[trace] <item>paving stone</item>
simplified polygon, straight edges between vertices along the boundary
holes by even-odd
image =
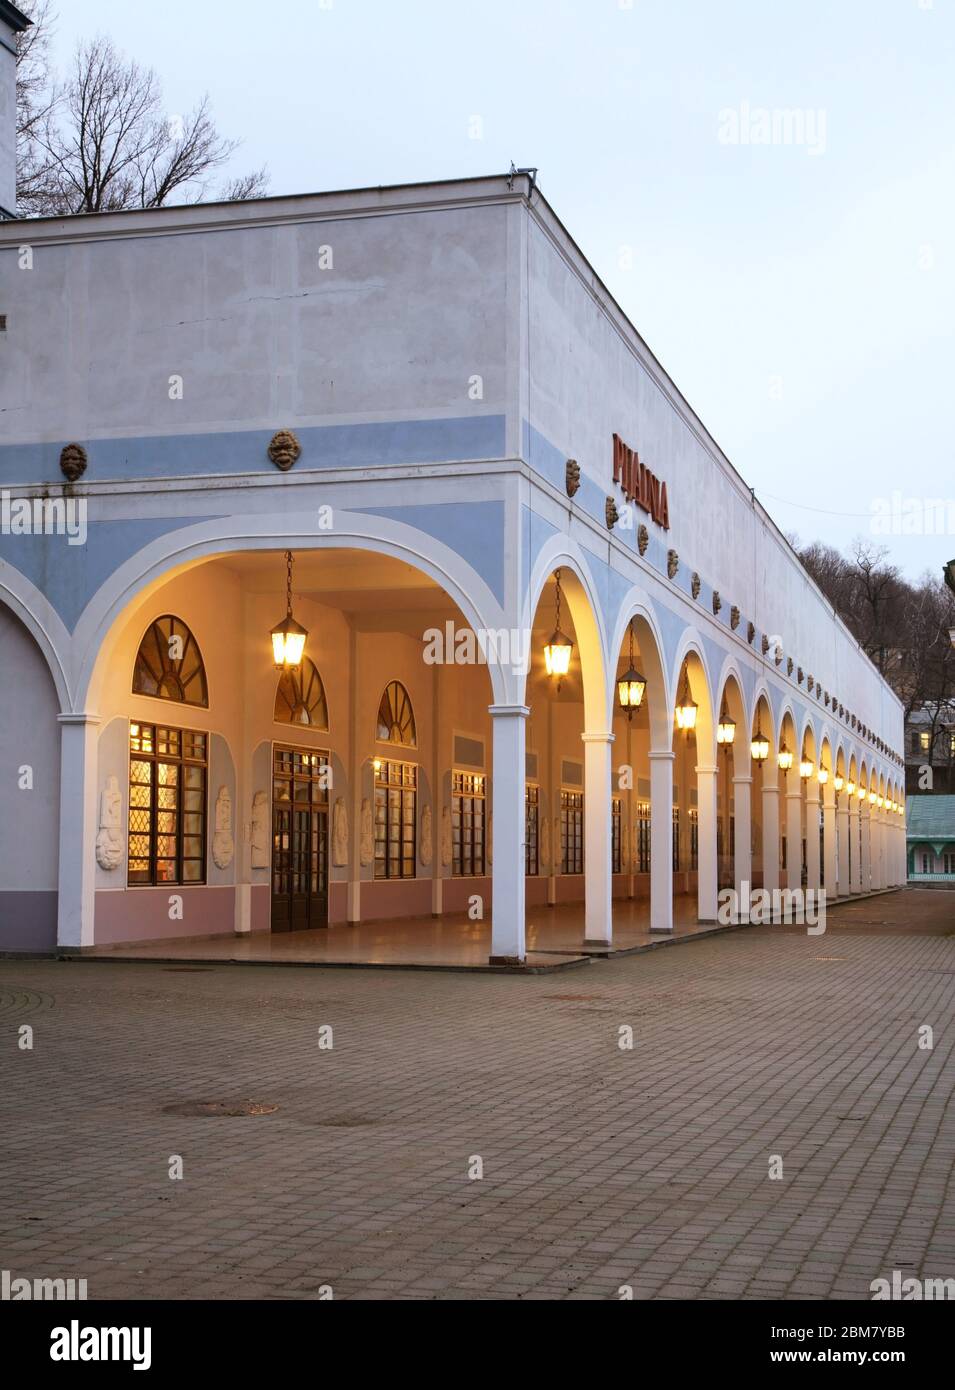
[[[867,1298],[870,1282],[897,1269],[925,1277],[955,1276],[950,1162],[955,1146],[955,915],[928,928],[919,916],[922,893],[881,899],[876,922],[863,904],[832,912],[827,946],[792,929],[756,928],[590,965],[586,991],[567,988],[565,977],[220,966],[205,973],[172,973],[160,965],[0,960],[0,1026],[16,1031],[16,999],[35,995],[33,1052],[5,1049],[0,1062],[5,1141],[0,1159],[0,1251],[12,1275],[87,1278],[91,1297],[317,1298],[326,1283],[338,1298],[617,1299],[624,1284],[639,1298]],[[167,1110],[188,1100],[245,1098],[276,1104],[272,1115],[185,1118]],[[633,1027],[634,1051],[619,1052],[616,1028]],[[919,1051],[918,1028],[933,1026],[935,1049]],[[334,1048],[318,1050],[318,1028],[334,1026]],[[168,1178],[171,1155],[183,1158],[183,1180]],[[483,1179],[467,1177],[475,1154],[484,1162]],[[562,994],[598,994],[587,1009]],[[769,1178],[771,1156],[783,1159],[783,1178]]]

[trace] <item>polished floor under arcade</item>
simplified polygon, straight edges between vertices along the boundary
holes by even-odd
[[[127,960],[301,964],[328,966],[380,966],[489,970],[491,935],[490,921],[470,922],[463,913],[436,918],[430,916],[335,926],[322,930],[275,934],[267,931],[246,936],[209,936],[93,948],[86,956]],[[557,969],[609,954],[600,948],[584,947],[584,908],[582,902],[527,910],[527,969]],[[681,896],[674,901],[674,932],[672,938],[649,931],[649,904],[645,899],[615,901],[612,953],[635,951],[726,929],[697,923],[695,897]]]

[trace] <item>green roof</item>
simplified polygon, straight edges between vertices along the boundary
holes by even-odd
[[[955,841],[955,795],[910,795],[907,800],[907,841]]]

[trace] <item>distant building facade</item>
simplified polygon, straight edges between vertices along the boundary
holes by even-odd
[[[923,885],[939,883],[955,886],[955,795],[913,795],[907,799],[907,838],[909,882]]]

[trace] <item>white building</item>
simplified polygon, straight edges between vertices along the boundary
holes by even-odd
[[[716,919],[719,883],[825,887],[831,900],[905,881],[901,706],[526,175],[0,224],[0,635],[0,950],[80,948],[126,941],[461,913],[475,896],[489,903],[495,961],[524,960],[526,909],[579,900],[582,940],[611,941],[614,899],[645,898],[652,929],[671,931],[675,896],[694,898],[702,922]],[[269,631],[285,611],[286,549],[294,553],[293,610],[308,632],[304,679],[275,672]],[[449,623],[467,658],[467,630],[502,634],[479,664],[434,661]],[[631,722],[618,706],[616,677],[630,665],[629,632],[646,693]],[[544,669],[543,645],[558,624],[574,643],[561,689]],[[0,118],[9,119],[9,63],[0,82]],[[694,705],[695,730],[676,728],[676,709]],[[717,742],[722,712],[736,727],[731,745]],[[0,205],[10,206],[10,168],[0,171]]]

